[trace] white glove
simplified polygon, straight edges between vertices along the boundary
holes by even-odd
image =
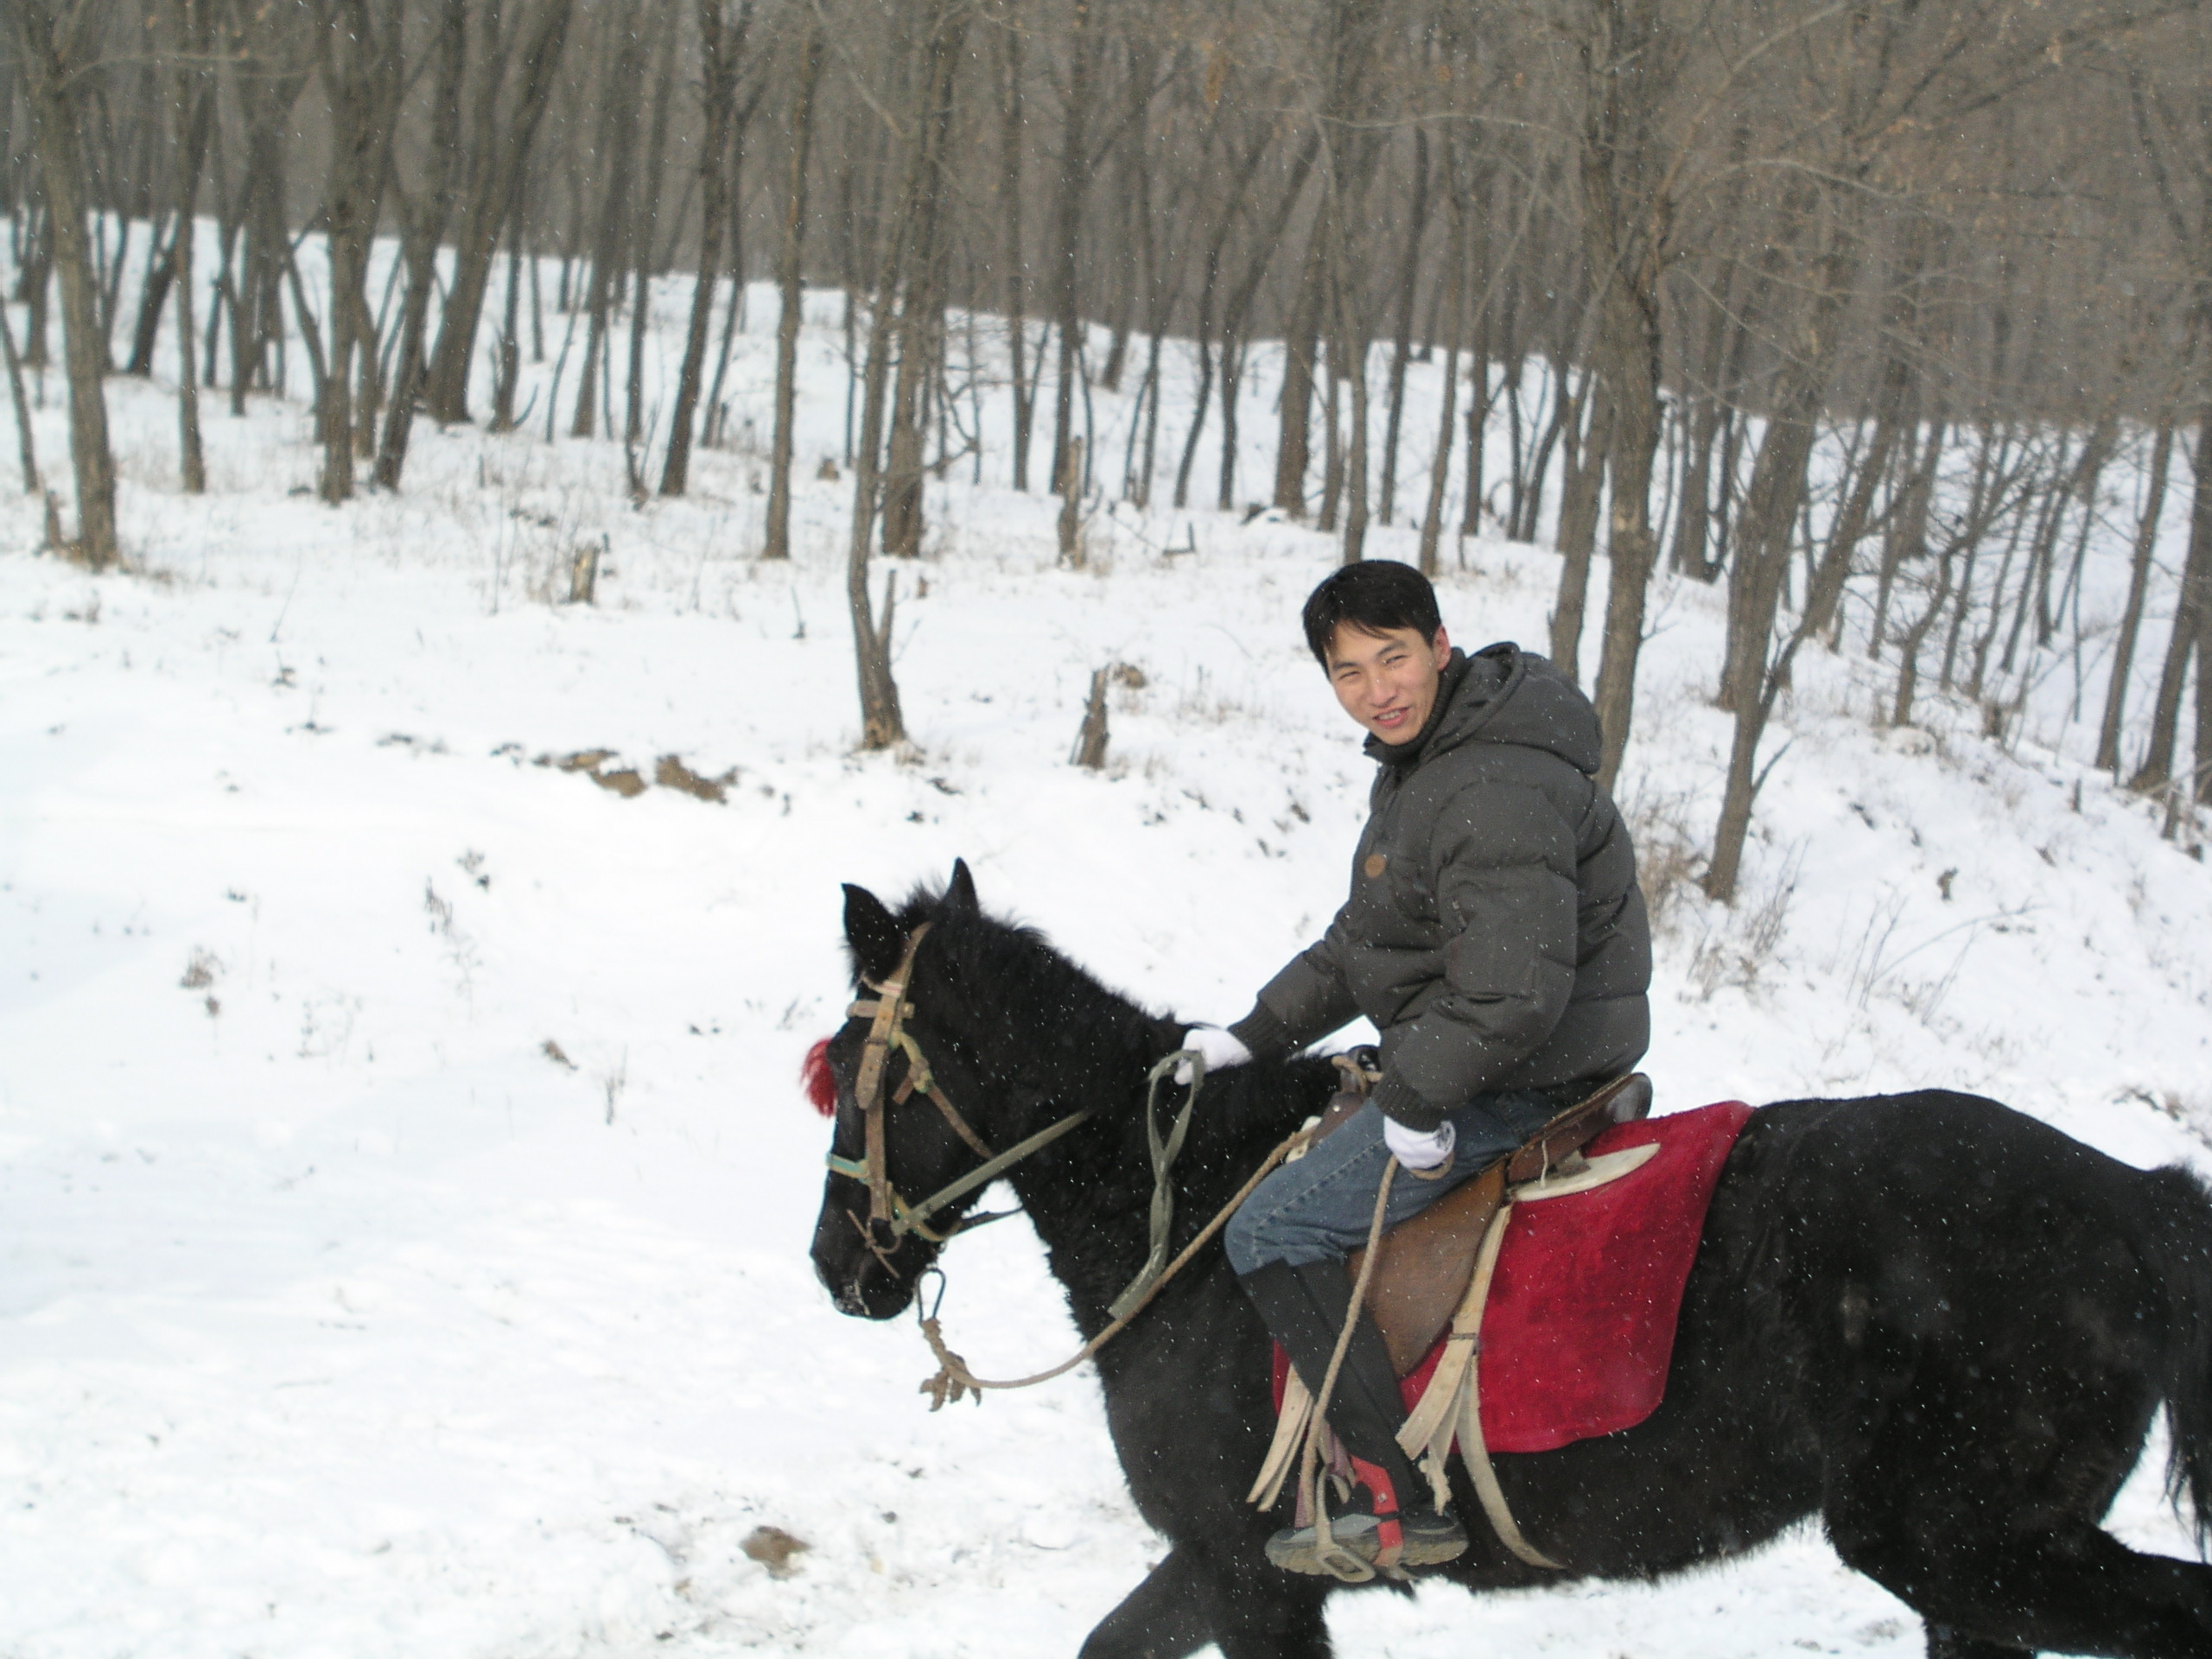
[[[1225,1029],[1213,1027],[1195,1027],[1185,1032],[1181,1046],[1201,1055],[1209,1073],[1249,1062],[1254,1057],[1245,1045]],[[1177,1067],[1173,1078],[1178,1085],[1189,1086],[1192,1078],[1192,1067],[1187,1059]]]
[[[1385,1115],[1383,1131],[1384,1143],[1402,1166],[1414,1171],[1427,1171],[1446,1164],[1452,1158],[1456,1138],[1454,1126],[1446,1120],[1433,1132],[1419,1132]]]

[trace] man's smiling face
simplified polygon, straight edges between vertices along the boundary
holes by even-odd
[[[1333,691],[1347,714],[1385,745],[1401,745],[1413,741],[1424,729],[1438,696],[1441,671],[1450,659],[1451,647],[1446,631],[1440,626],[1431,639],[1413,627],[1370,632],[1346,624],[1337,626],[1330,639],[1326,667]]]

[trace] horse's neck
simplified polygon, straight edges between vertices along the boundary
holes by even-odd
[[[1141,1089],[1128,1100],[1102,1103],[1097,1118],[1068,1137],[1068,1155],[1013,1173],[1013,1185],[1082,1324],[1092,1330],[1104,1323],[1104,1311],[1144,1264],[1151,1246],[1151,1208],[1155,1179],[1141,1127],[1145,1102]],[[1202,1100],[1196,1109],[1186,1143],[1172,1174],[1173,1222],[1171,1250],[1179,1249],[1218,1211],[1274,1144],[1268,1133],[1236,1134]],[[1164,1091],[1159,1104],[1159,1130],[1168,1135],[1182,1091]]]

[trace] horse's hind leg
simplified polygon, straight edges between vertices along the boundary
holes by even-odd
[[[1985,1527],[1980,1538],[1939,1541],[1931,1536],[1837,1539],[1843,1558],[1912,1605],[1929,1624],[1929,1659],[1999,1659],[2001,1655],[2044,1652],[2104,1656],[2113,1659],[2197,1659],[2212,1650],[2212,1567],[2132,1552],[2094,1527],[2073,1521],[2037,1535],[1991,1535],[2005,1529],[2001,1518]]]
[[[1999,1659],[2005,1654],[2053,1652],[2131,1659],[2200,1659],[2212,1652],[2212,1567],[2130,1551],[2095,1524],[2134,1456],[2120,1424],[2073,1421],[2074,1436],[1971,1444],[1937,1427],[1948,1415],[1928,1409],[1898,1409],[1849,1469],[1832,1470],[1824,1511],[1830,1538],[1845,1562],[1888,1587],[1928,1622],[1929,1659]]]
[[[1948,1626],[1930,1623],[1926,1627],[1927,1659],[2021,1659],[2021,1650],[2016,1648],[1961,1637]]]
[[[1262,1564],[1255,1573],[1207,1557],[1186,1545],[1179,1545],[1088,1636],[1080,1659],[1181,1659],[1211,1643],[1217,1644],[1225,1659],[1329,1659],[1331,1649],[1321,1611],[1325,1592],[1317,1581],[1299,1579]]]

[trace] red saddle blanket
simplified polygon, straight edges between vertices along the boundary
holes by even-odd
[[[1592,1157],[1656,1141],[1661,1150],[1631,1174],[1585,1192],[1515,1205],[1483,1315],[1478,1381],[1482,1425],[1491,1451],[1535,1452],[1631,1427],[1653,1414],[1662,1397],[1682,1295],[1720,1168],[1753,1109],[1738,1101],[1610,1128],[1585,1148]],[[1420,1399],[1445,1351],[1443,1338],[1402,1382],[1408,1410]],[[1279,1408],[1289,1368],[1280,1348],[1274,1355],[1275,1397]]]

